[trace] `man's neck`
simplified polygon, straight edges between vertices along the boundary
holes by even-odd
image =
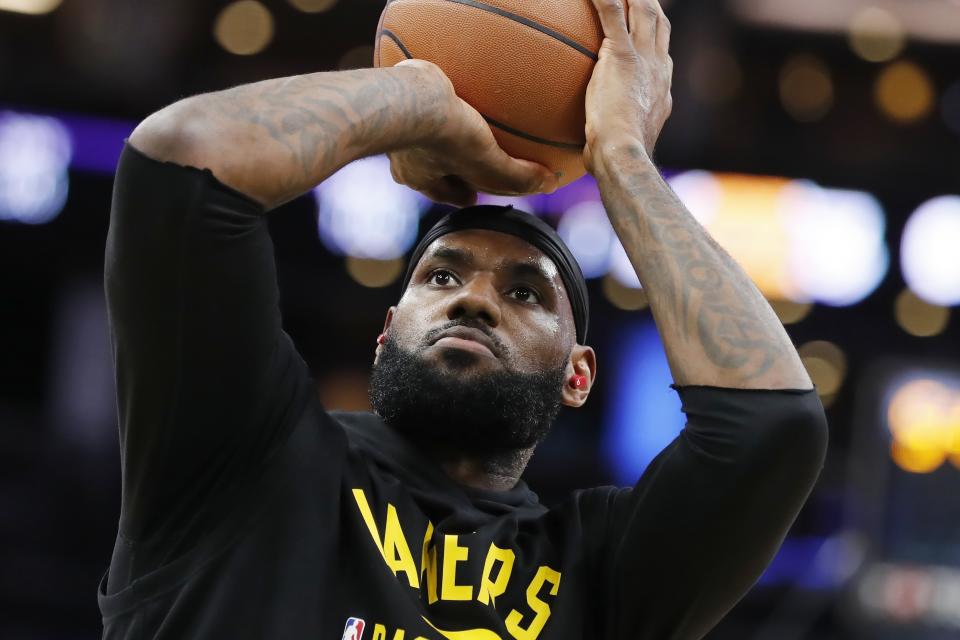
[[[443,446],[415,441],[415,446],[441,467],[448,477],[461,485],[478,489],[496,491],[507,491],[515,487],[534,452],[534,448],[482,454],[468,453]]]

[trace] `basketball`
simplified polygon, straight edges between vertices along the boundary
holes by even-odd
[[[386,4],[378,26],[374,64],[386,68],[411,57],[436,63],[451,80],[458,95],[485,117],[502,149],[514,157],[535,161],[560,174],[560,186],[582,177],[585,171],[581,156],[585,141],[585,93],[603,38],[603,30],[591,0],[392,0]]]

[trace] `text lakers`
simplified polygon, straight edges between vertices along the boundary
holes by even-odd
[[[362,518],[386,564],[393,573],[414,588],[426,591],[427,602],[432,604],[438,601],[477,601],[486,605],[493,605],[496,599],[508,590],[516,556],[512,549],[503,549],[491,543],[486,553],[479,584],[462,584],[457,581],[457,566],[469,559],[470,549],[461,545],[457,535],[445,535],[435,541],[433,524],[429,522],[419,550],[419,566],[415,561],[411,548],[402,530],[395,507],[388,503],[385,521],[382,526],[378,525],[363,489],[354,489],[352,493]],[[560,584],[561,574],[548,566],[540,566],[526,589],[527,611],[511,610],[504,619],[506,629],[515,640],[537,640],[551,614],[550,602],[557,596]],[[441,635],[454,640],[498,640],[499,636],[488,630],[446,631],[439,629],[425,619],[426,623]],[[400,640],[404,637],[402,629],[387,639],[386,629],[378,625],[385,640]],[[442,566],[438,566],[438,546],[442,546]]]

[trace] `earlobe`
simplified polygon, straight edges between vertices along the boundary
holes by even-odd
[[[376,364],[382,347],[386,343],[388,334],[391,326],[396,308],[394,305],[388,308],[385,320],[383,331],[376,339],[376,344],[374,364]]]
[[[578,345],[573,348],[567,368],[569,376],[562,392],[562,403],[566,406],[577,408],[581,407],[586,401],[595,381],[596,371],[596,358],[592,348]]]

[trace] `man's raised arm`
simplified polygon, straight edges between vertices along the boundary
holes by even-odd
[[[556,178],[541,165],[511,158],[499,148],[481,115],[457,98],[451,83],[435,65],[414,59],[392,68],[319,73],[269,80],[181,100],[146,119],[131,136],[132,145],[154,159],[210,169],[221,182],[257,200],[269,209],[308,191],[348,162],[374,154],[416,148],[421,152],[405,164],[405,182],[440,200],[461,201],[465,192],[480,190],[504,193],[531,193],[555,188]]]
[[[673,65],[668,53],[670,27],[656,0],[630,1],[630,33],[625,32],[624,8],[617,0],[597,0],[608,36],[604,45],[608,54],[600,60],[588,94],[588,137],[587,162],[598,182],[609,217],[645,289],[663,341],[675,381],[681,385],[710,385],[742,388],[809,389],[813,385],[780,321],[747,275],[691,215],[661,177],[651,159],[652,149],[671,109],[670,86]]]
[[[670,87],[669,24],[656,0],[595,0],[606,36],[588,92],[586,164],[597,180],[609,218],[647,294],[688,420],[684,431],[654,460],[633,489],[624,489],[612,500],[604,537],[608,546],[602,556],[609,559],[600,579],[612,610],[607,622],[610,637],[689,640],[702,637],[746,593],[772,559],[806,499],[822,467],[827,439],[825,415],[807,374],[782,324],[745,273],[694,219],[664,181],[651,160],[652,149],[671,108]]]

